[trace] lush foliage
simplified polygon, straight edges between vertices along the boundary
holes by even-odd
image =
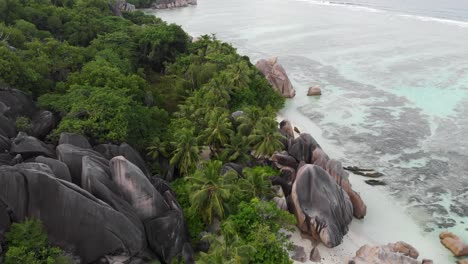
[[[51,247],[48,242],[47,236],[40,221],[38,220],[31,219],[20,223],[14,223],[11,227],[10,231],[5,234],[5,237],[8,247],[5,257],[5,264],[29,263],[32,264],[49,264],[72,263],[64,254],[62,250],[56,247]]]
[[[256,159],[267,157],[283,148],[275,117],[276,113],[283,105],[284,99],[272,89],[264,77],[246,57],[240,56],[230,44],[221,42],[213,36],[202,36],[194,42],[180,27],[141,12],[123,13],[123,17],[113,16],[107,0],[1,0],[0,5],[0,83],[22,90],[32,95],[42,108],[50,110],[62,117],[58,127],[49,135],[48,140],[55,141],[61,132],[73,132],[87,136],[92,144],[129,142],[139,150],[148,150],[149,161],[153,161],[155,173],[165,174],[162,164],[175,168],[175,175],[183,178],[176,180],[173,186],[184,212],[191,236],[197,242],[201,232],[209,229],[215,219],[222,221],[222,230],[208,238],[213,245],[208,253],[199,255],[200,263],[283,263],[288,261],[284,238],[279,231],[278,223],[285,223],[286,215],[270,203],[264,202],[275,196],[268,177],[278,174],[269,167],[255,167]],[[10,244],[10,258],[25,257],[17,263],[34,263],[33,258],[47,259],[57,257],[61,254],[42,240],[40,251]],[[231,170],[221,176],[222,164],[232,161],[247,167],[241,176]],[[20,117],[15,125],[21,130],[28,130],[31,121]],[[152,0],[129,0],[139,6],[149,6]],[[38,228],[34,222],[25,222],[31,228]],[[247,223],[253,228],[246,232]],[[271,255],[265,252],[271,248]]]

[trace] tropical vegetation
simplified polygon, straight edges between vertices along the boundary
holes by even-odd
[[[214,36],[200,36],[196,42],[178,26],[141,12],[124,12],[122,17],[114,15],[109,5],[115,0],[1,0],[0,5],[0,86],[17,88],[31,95],[43,109],[54,111],[62,120],[46,140],[55,142],[61,132],[79,133],[89,138],[92,144],[128,142],[141,152],[147,153],[147,161],[153,164],[153,173],[165,176],[171,170],[176,179],[172,184],[178,200],[183,209],[194,245],[208,240],[213,247],[198,256],[201,263],[289,263],[286,240],[279,228],[292,222],[291,216],[277,209],[270,200],[275,194],[268,178],[278,173],[268,166],[260,166],[263,159],[284,148],[275,118],[277,112],[283,105],[284,99],[272,89],[264,77],[245,56],[239,55],[234,47],[219,40]],[[49,257],[56,258],[61,254],[56,248],[48,247],[39,223],[29,219],[24,225],[40,233],[40,241],[34,249],[16,243],[17,239],[7,239],[7,258],[18,260],[23,257],[19,263],[48,263]],[[246,168],[241,173],[230,170],[224,173],[223,165],[231,161]],[[18,119],[18,126],[27,131],[30,120]],[[135,0],[130,2],[143,6],[150,4],[150,0]],[[216,221],[221,228],[212,228]],[[11,234],[18,234],[16,225]],[[208,149],[208,157],[201,154]]]

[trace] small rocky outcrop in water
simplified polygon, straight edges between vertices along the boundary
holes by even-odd
[[[267,79],[270,84],[284,97],[289,98],[293,98],[296,92],[293,87],[291,82],[288,77],[285,70],[281,65],[277,63],[277,58],[273,58],[268,60],[262,59],[257,62],[256,66],[263,74]]]
[[[312,86],[314,87],[310,87],[308,90],[307,96],[318,96],[322,94],[321,91],[320,87],[316,86]]]
[[[152,6],[152,8],[157,9],[166,9],[171,8],[186,7],[190,5],[197,5],[197,0],[157,0]]]
[[[356,252],[356,256],[351,259],[347,264],[367,264],[371,263],[388,264],[415,264],[428,263],[428,260],[418,261],[417,259],[419,255],[418,251],[415,248],[408,244],[400,241],[401,242],[391,243],[384,246],[380,246],[364,245]]]
[[[439,236],[441,240],[441,243],[448,249],[456,256],[463,256],[468,255],[468,245],[467,245],[463,242],[461,238],[460,238],[456,235],[450,232],[441,232]]]

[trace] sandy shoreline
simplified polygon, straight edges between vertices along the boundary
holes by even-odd
[[[351,258],[360,247],[366,244],[377,245],[382,245],[399,241],[404,241],[414,246],[420,253],[419,260],[426,259],[431,259],[436,263],[454,263],[455,261],[450,252],[443,247],[438,241],[438,234],[434,233],[425,233],[422,229],[405,211],[405,206],[399,203],[387,193],[385,187],[372,186],[368,185],[364,182],[367,178],[350,173],[349,179],[355,191],[359,193],[367,206],[367,214],[365,218],[361,220],[355,218],[350,225],[348,233],[343,239],[343,243],[336,247],[331,249],[325,247],[322,243],[317,246],[322,259],[320,263],[327,264],[344,263]],[[330,157],[343,161],[345,158],[340,151],[338,146],[334,146],[322,136],[320,128],[310,120],[304,123],[309,126],[305,127],[300,126],[301,114],[290,112],[283,113],[277,115],[278,122],[287,119],[303,133],[310,133],[318,142]],[[295,231],[290,238],[294,245],[300,246],[304,247],[307,258],[307,260],[312,249],[312,244],[310,240],[301,237],[299,230]],[[314,263],[316,262],[308,261],[304,263]],[[296,261],[293,263],[302,263]]]

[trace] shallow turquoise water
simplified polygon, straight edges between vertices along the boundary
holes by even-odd
[[[325,137],[343,150],[343,164],[375,168],[385,174],[385,179],[390,185],[385,189],[406,205],[406,211],[418,220],[423,230],[435,233],[448,229],[456,232],[468,242],[468,101],[468,23],[442,20],[414,16],[414,8],[409,15],[402,14],[404,6],[395,11],[395,7],[379,10],[342,5],[318,4],[308,0],[199,0],[199,6],[155,12],[162,19],[180,24],[193,35],[217,33],[218,38],[231,43],[254,61],[260,58],[276,56],[286,69],[297,91],[297,97],[287,103],[284,112],[304,115],[320,126]],[[310,98],[306,96],[308,86],[320,85],[324,94],[319,98]],[[434,12],[439,12],[441,6],[450,6],[449,2],[434,1]],[[462,7],[452,14],[451,20],[464,12]],[[430,14],[430,6],[426,0],[425,14]],[[386,1],[367,1],[375,5]]]

